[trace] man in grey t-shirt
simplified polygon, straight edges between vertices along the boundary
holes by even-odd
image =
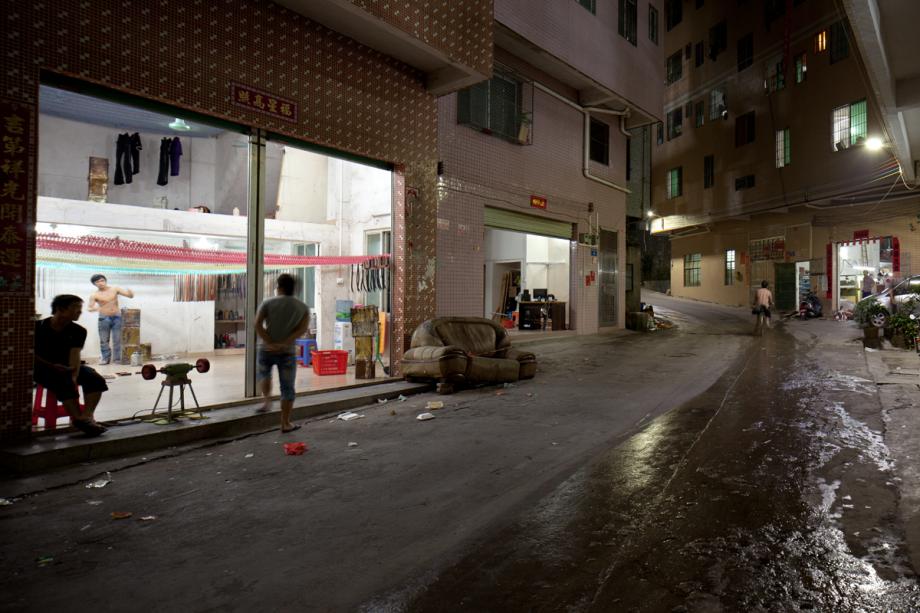
[[[295,280],[290,274],[280,274],[277,280],[277,295],[264,301],[258,311],[255,324],[256,332],[262,342],[258,355],[258,378],[260,382],[264,403],[260,411],[268,411],[271,407],[271,371],[273,365],[278,367],[281,395],[281,431],[285,433],[301,428],[290,421],[295,395],[294,385],[296,374],[295,340],[305,332],[309,323],[309,308],[300,300],[294,297]]]

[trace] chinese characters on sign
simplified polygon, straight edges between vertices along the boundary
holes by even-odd
[[[751,261],[776,260],[784,260],[786,255],[785,250],[785,242],[784,237],[774,237],[765,239],[751,240],[749,249]]]
[[[27,264],[28,193],[30,177],[28,172],[29,160],[29,138],[31,129],[32,111],[28,106],[0,99],[0,294],[27,294],[26,282],[28,269]]]
[[[230,83],[232,104],[269,115],[283,120],[295,123],[298,121],[298,107],[296,102],[286,99],[237,83]]]

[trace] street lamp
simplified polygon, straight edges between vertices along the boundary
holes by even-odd
[[[870,151],[878,151],[882,149],[884,144],[882,140],[877,137],[869,137],[865,142],[865,147]]]

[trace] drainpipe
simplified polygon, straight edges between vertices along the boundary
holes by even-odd
[[[624,126],[625,117],[630,113],[628,109],[621,111],[588,107],[582,107],[554,91],[535,81],[533,87],[561,101],[582,113],[584,117],[583,150],[583,158],[582,171],[585,178],[630,195],[631,190],[608,180],[592,175],[590,171],[590,112],[611,114],[620,116],[620,131],[628,135]]]

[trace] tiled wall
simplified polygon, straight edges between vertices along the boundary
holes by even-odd
[[[587,179],[582,175],[583,114],[538,89],[534,94],[533,144],[525,147],[457,124],[457,95],[444,96],[438,100],[439,150],[445,168],[438,189],[438,277],[437,310],[439,315],[481,315],[483,311],[483,218],[485,206],[499,207],[577,224],[580,232],[588,231],[588,203],[593,202],[600,216],[600,225],[605,229],[618,232],[621,277],[624,269],[625,244],[623,226],[625,219],[625,194]],[[590,248],[578,247],[572,264],[576,293],[569,297],[573,307],[570,317],[580,333],[597,332],[597,284],[585,287],[584,276],[597,268],[596,258],[590,255]],[[619,132],[616,120],[611,118],[610,167],[591,163],[592,173],[621,185],[625,185],[625,137]],[[546,212],[530,207],[530,195],[544,196],[549,201]],[[623,289],[619,287],[619,304],[623,305]],[[622,307],[619,314],[621,325],[623,321]]]
[[[436,143],[436,101],[425,91],[423,74],[266,0],[49,0],[42,2],[7,2],[0,42],[0,96],[36,107],[41,70],[64,74],[146,98],[396,164],[398,170],[394,220],[396,260],[394,339],[405,339],[418,323],[435,311]],[[28,433],[31,383],[31,340],[32,298],[0,297],[0,335],[4,360],[0,409],[0,437],[7,439]],[[482,33],[482,24],[491,24],[491,2],[480,0],[452,0],[428,16],[411,18],[411,30],[437,48],[464,50],[459,56],[477,64],[491,59],[491,34]],[[229,84],[232,80],[298,102],[301,119],[294,123],[231,105]],[[388,22],[400,21],[429,3],[396,0],[385,3],[368,3],[373,14]],[[33,129],[29,144],[34,147],[38,139]],[[397,359],[403,346],[396,341]],[[34,193],[29,199],[34,213]]]

